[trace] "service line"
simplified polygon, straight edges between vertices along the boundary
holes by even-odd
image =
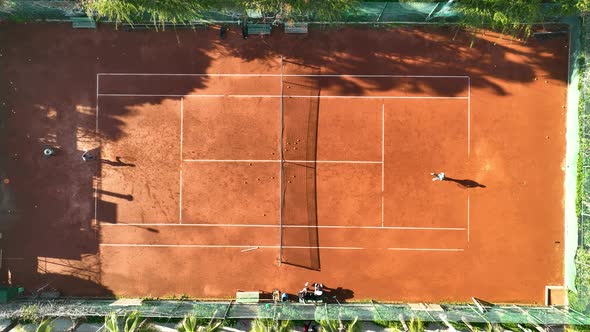
[[[179,224],[182,224],[182,214],[183,192],[183,171],[182,167],[183,157],[183,139],[184,133],[183,135],[184,111],[184,98],[181,97],[180,102],[180,154],[179,177]]]
[[[288,77],[339,77],[346,78],[344,77],[357,78],[460,78],[467,79],[470,77],[466,75],[384,75],[378,74],[374,75],[368,74],[242,74],[236,73],[232,74],[214,73],[210,74],[204,73],[98,73],[97,76],[182,76],[205,77],[281,77],[279,76]]]
[[[189,162],[216,163],[274,163],[282,163],[280,162],[289,163],[329,163],[352,164],[381,164],[381,161],[357,161],[349,160],[351,161],[343,160],[286,160],[282,161],[278,159],[270,159],[266,160],[260,159],[255,159],[251,160],[247,159],[191,159],[185,159],[184,162]]]
[[[381,163],[381,217],[381,226],[383,229],[384,225],[384,167],[385,149],[384,144],[385,146],[385,106],[383,102],[382,107],[382,153],[381,158],[382,156]]]
[[[240,227],[265,228],[279,228],[282,226],[278,224],[192,224],[186,223],[182,224],[170,223],[101,223],[101,226],[106,226],[119,227],[123,226],[138,227],[166,227],[170,226],[177,227]],[[283,225],[282,228],[309,228],[342,229],[375,229],[398,230],[424,230],[447,231],[466,231],[466,228],[458,227],[432,227],[410,226],[387,226],[383,227],[379,226],[362,226],[322,225],[315,226],[303,225]]]
[[[387,250],[396,251],[433,251],[452,252],[457,252],[464,251],[464,249],[460,248],[447,248],[449,249],[443,248],[387,248]]]
[[[100,246],[107,247],[136,247],[159,248],[163,247],[166,248],[250,248],[257,247],[263,249],[277,249],[281,247],[276,245],[271,246],[253,245],[202,245],[180,244],[110,244],[99,244]],[[335,250],[361,250],[366,249],[361,247],[331,247],[327,246],[319,247],[297,246],[284,246],[281,248],[288,249],[312,249]]]
[[[98,95],[104,97],[162,97],[177,98],[181,97],[192,98],[217,98],[221,97],[228,98],[297,98],[344,99],[442,99],[446,100],[450,99],[461,100],[467,100],[468,96],[358,96],[350,95],[346,96],[340,95],[325,95],[321,96],[301,95],[263,95],[231,94],[138,94],[116,93],[102,93]]]

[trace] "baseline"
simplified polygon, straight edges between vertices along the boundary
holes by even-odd
[[[276,91],[276,87],[285,87],[279,91],[281,95],[316,98],[317,94],[311,91],[301,91],[297,89],[301,84],[300,80],[304,78],[306,83],[321,89],[321,98],[334,96],[343,98],[358,97],[381,97],[373,94],[389,97],[419,97],[426,96],[467,98],[469,76],[401,75],[365,75],[331,74],[208,74],[174,75],[163,74],[155,75],[114,75],[98,74],[103,81],[98,92],[101,95],[136,94],[155,94],[160,96],[171,95],[187,95],[260,96],[273,95]],[[280,78],[280,82],[275,81]]]
[[[467,75],[399,75],[377,74],[244,74],[236,73],[232,74],[214,73],[207,74],[205,73],[97,73],[97,76],[184,76],[207,77],[207,76],[214,77],[344,77],[367,78],[463,78],[468,79],[471,77]]]
[[[225,249],[229,248],[242,249],[272,249],[276,250],[282,247],[274,245],[272,246],[248,245],[190,245],[168,244],[114,244],[102,243],[98,246],[107,247],[134,247],[157,248],[218,248]],[[351,247],[333,247],[321,246],[317,247],[295,246],[282,246],[283,249],[310,249],[333,250],[376,250],[399,251],[427,251],[450,252],[462,252],[466,250],[462,248],[385,248],[381,249],[377,248]]]
[[[273,245],[269,246],[251,245],[209,245],[187,244],[115,244],[101,243],[100,246],[109,247],[137,247],[170,248],[250,248],[257,247],[263,249],[279,249],[281,246]],[[283,248],[296,249],[313,249],[336,250],[363,250],[366,248],[356,247],[315,247],[293,246],[283,246]]]
[[[185,159],[184,162],[193,162],[216,163],[216,162],[223,163],[282,163],[280,162],[289,163],[332,163],[355,164],[381,164],[381,161],[366,161],[344,160],[313,160],[315,161],[307,160],[284,160],[282,161],[278,159],[233,159],[235,160],[229,159]]]
[[[283,98],[286,96],[268,94],[262,95],[223,94],[135,94],[113,93],[102,93],[97,96],[104,97],[160,97],[179,98],[183,97],[190,98],[217,98],[221,97],[230,98]],[[468,96],[383,96],[379,95],[375,96],[362,96],[340,95],[323,95],[317,96],[295,95],[290,95],[286,98],[292,98],[337,99],[444,99],[468,100]]]

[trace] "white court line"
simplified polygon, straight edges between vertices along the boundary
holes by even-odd
[[[185,159],[184,162],[196,162],[213,163],[217,162],[224,163],[281,163],[281,160],[277,159],[264,160],[256,159],[252,160],[242,159],[231,160],[229,159]],[[285,163],[330,163],[353,164],[381,164],[381,161],[357,161],[335,160],[284,160]]]
[[[180,160],[182,163],[183,159],[183,125],[184,103],[184,99],[185,98],[181,97],[180,112]]]
[[[466,75],[384,75],[358,74],[281,74],[225,74],[187,73],[98,73],[97,76],[183,76],[206,77],[281,77],[279,76],[288,77],[336,77],[365,78],[470,78]]]
[[[99,100],[98,95],[99,97],[99,77],[97,74],[96,81],[96,112],[95,127],[95,131],[98,135],[98,119],[99,105],[98,107]]]
[[[182,168],[183,156],[183,126],[184,102],[184,98],[181,98],[180,113],[180,154],[179,177],[179,223],[182,224],[182,209],[183,195],[182,197],[183,191],[183,172]]]
[[[384,227],[384,157],[385,153],[384,152],[385,130],[385,113],[384,102],[382,105],[382,144],[381,175],[382,179],[381,180],[382,189],[381,202],[381,227]]]
[[[179,194],[179,224],[182,224],[182,201],[183,183],[183,176],[182,165],[180,169],[180,174]]]
[[[181,97],[192,98],[216,98],[220,97],[231,98],[296,98],[345,99],[446,99],[468,100],[468,96],[356,96],[350,95],[346,96],[338,95],[311,96],[305,95],[287,95],[283,96],[279,95],[257,95],[211,94],[134,94],[107,93],[101,93],[99,97],[162,97],[177,98]]]
[[[468,161],[470,158],[470,152],[471,122],[471,79],[469,76],[468,81],[468,116],[467,114],[468,119],[467,132],[468,130],[467,137],[467,153]],[[467,242],[471,241],[470,240],[470,194],[467,190]]]
[[[283,147],[284,135],[284,98],[280,98],[280,114],[279,151],[280,160],[279,169],[279,213],[279,223],[282,230],[283,224],[283,212],[284,194],[283,190],[284,180],[284,152]],[[279,93],[283,96],[284,86],[284,75],[283,56],[280,57],[281,62],[280,73],[280,89]],[[282,257],[282,248],[279,248],[279,254],[278,265],[281,266],[283,260]],[[281,230],[279,233],[279,245],[282,246],[283,240],[283,233]]]
[[[452,248],[448,249],[440,248],[387,248],[387,250],[398,251],[442,251],[455,252],[464,251],[464,249],[458,248]]]
[[[351,226],[329,225],[310,226],[308,225],[283,225],[282,228],[315,228],[338,229],[378,229],[401,230],[425,230],[458,231],[465,231],[466,228],[441,227],[395,226],[388,226],[384,227],[378,226]],[[159,223],[154,223],[150,224],[146,223],[101,223],[101,226],[120,226],[143,227],[150,227],[148,226],[158,227],[162,226],[165,227],[169,226],[180,227],[178,226],[187,227],[242,227],[265,228],[280,228],[281,226],[277,224],[189,224]]]
[[[467,242],[469,242],[469,223],[470,225],[469,218],[469,207],[470,203],[469,194],[469,190],[467,190]]]
[[[96,92],[95,125],[95,137],[97,137],[100,141],[98,127],[99,129],[99,75],[97,75],[96,80]],[[98,224],[97,214],[98,202],[98,193],[99,177],[95,177],[94,200],[94,219],[97,224]]]
[[[469,76],[468,81],[468,100],[467,98],[468,106],[468,116],[467,114],[468,119],[467,132],[468,130],[467,137],[467,145],[468,143],[467,150],[467,155],[469,160],[470,154],[470,142],[471,130],[470,126],[471,102],[471,80]]]
[[[173,248],[248,248],[257,247],[263,249],[275,249],[280,248],[280,246],[274,245],[270,246],[254,245],[210,245],[170,244],[99,244],[100,246],[109,247],[151,247],[156,248],[160,247]],[[336,250],[361,250],[366,249],[359,247],[331,247],[327,246],[319,247],[295,246],[284,246],[281,248],[288,249],[313,249]]]

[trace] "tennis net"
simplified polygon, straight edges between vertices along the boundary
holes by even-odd
[[[296,73],[302,75],[320,73],[316,68],[282,60],[282,73],[286,74],[281,76],[281,150],[281,227],[280,262],[316,270],[320,268],[316,189],[316,162],[319,107],[319,79],[314,76],[291,76],[287,73]]]

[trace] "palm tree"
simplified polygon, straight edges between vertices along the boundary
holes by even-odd
[[[412,317],[411,319],[408,327],[410,332],[423,332],[424,330],[424,322],[418,317]]]
[[[36,329],[35,332],[51,332],[53,328],[53,322],[49,320],[43,319],[39,324]]]
[[[180,332],[213,332],[217,330],[221,326],[221,322],[215,322],[212,318],[207,325],[203,326],[198,326],[196,316],[189,314],[187,314],[182,321],[177,329]]]
[[[293,325],[290,320],[282,320],[282,321],[270,319],[256,319],[252,321],[252,325],[250,331],[251,332],[286,332],[291,331]]]
[[[126,317],[122,332],[136,332],[149,331],[149,328],[145,327],[146,320],[141,320],[140,313],[136,311],[131,313]],[[118,316],[116,312],[109,313],[109,315],[105,317],[105,330],[108,332],[121,332],[118,322]]]
[[[323,331],[330,332],[360,332],[360,327],[358,323],[358,317],[352,321],[345,324],[340,318],[337,320],[323,319],[320,321],[320,325]]]
[[[196,332],[197,330],[196,317],[193,315],[187,314],[182,321],[178,329],[179,332]]]

